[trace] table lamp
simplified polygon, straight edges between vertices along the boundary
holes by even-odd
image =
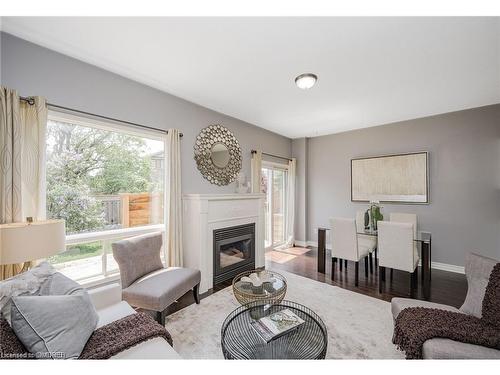
[[[26,262],[49,257],[65,250],[65,220],[46,220],[33,222],[29,221],[25,223],[13,223],[0,225],[0,265],[15,264]],[[26,270],[24,266],[23,271]]]

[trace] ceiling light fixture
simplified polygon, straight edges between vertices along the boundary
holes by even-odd
[[[317,80],[318,79],[316,75],[311,73],[307,73],[299,75],[295,78],[295,82],[296,84],[299,88],[304,90],[309,89],[314,86]]]

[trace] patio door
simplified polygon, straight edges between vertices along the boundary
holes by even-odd
[[[265,206],[265,245],[266,249],[278,246],[285,242],[286,201],[287,182],[288,166],[274,163],[263,162],[261,185],[261,192],[266,193]]]

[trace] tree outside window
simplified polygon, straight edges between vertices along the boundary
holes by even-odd
[[[47,218],[65,219],[67,235],[163,223],[163,205],[164,175],[163,162],[164,150],[162,141],[89,126],[84,126],[51,120],[47,124]],[[48,260],[54,263],[61,263],[84,259],[103,254],[103,241],[92,241],[90,243],[68,246],[67,251]]]

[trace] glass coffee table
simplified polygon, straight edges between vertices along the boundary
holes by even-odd
[[[252,302],[264,301],[275,304],[280,302],[284,299],[287,288],[286,278],[278,273],[272,271],[262,270],[245,271],[237,276],[233,279],[232,287],[235,298],[243,305]],[[265,282],[260,286],[255,286],[251,283],[241,279],[247,277],[252,273],[256,273],[261,279],[272,279],[272,282]]]
[[[252,302],[241,306],[228,315],[222,326],[221,333],[221,345],[225,359],[325,359],[328,341],[327,329],[320,317],[307,307],[296,303],[285,300],[278,304],[264,304],[260,301]],[[250,323],[256,319],[276,313],[284,309],[288,309],[305,321],[294,330],[267,343],[259,336]]]

